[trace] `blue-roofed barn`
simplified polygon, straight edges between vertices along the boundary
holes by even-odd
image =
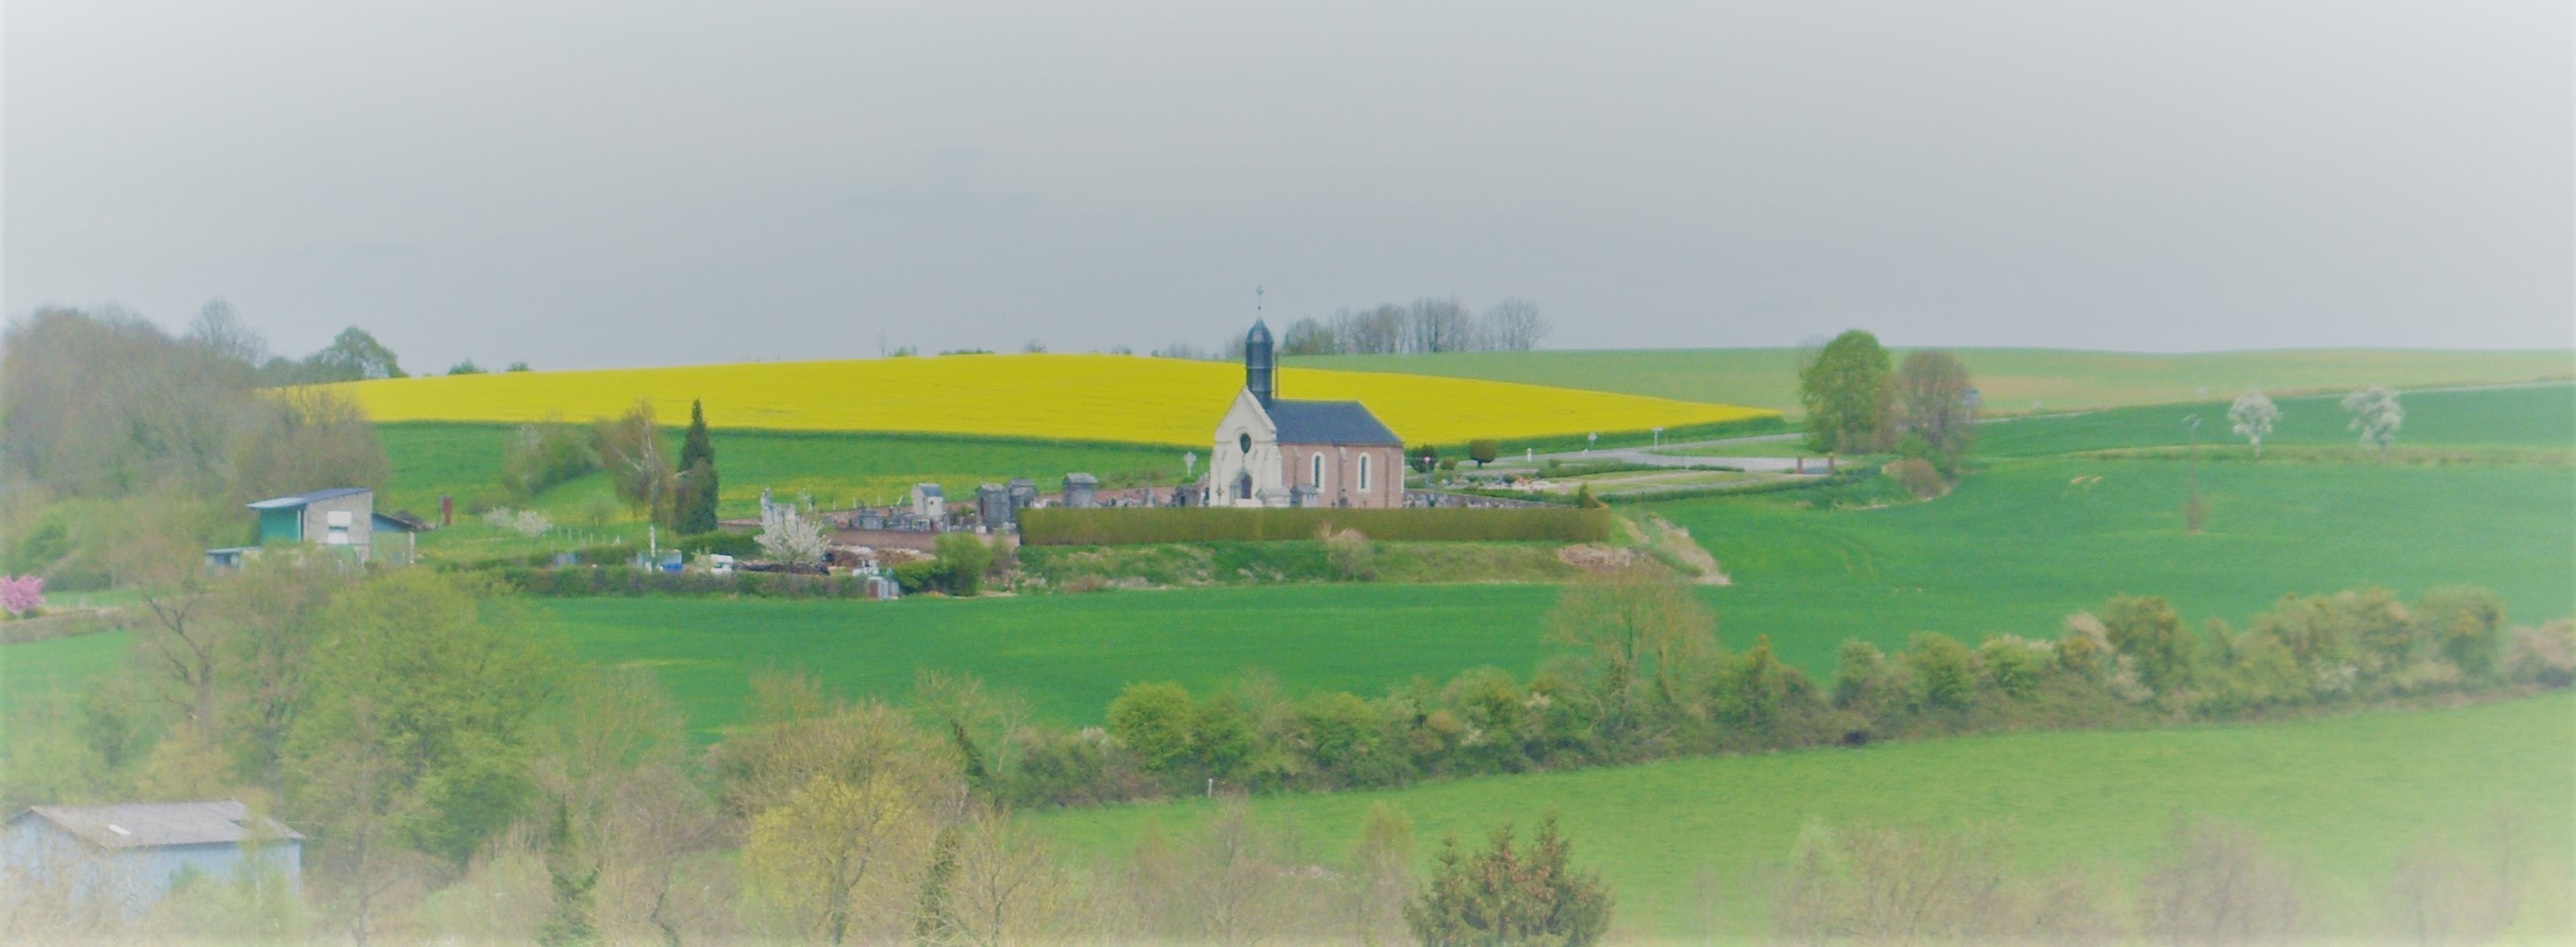
[[[1246,339],[1246,383],[1218,426],[1210,464],[1210,505],[1259,506],[1397,507],[1403,504],[1402,441],[1363,404],[1352,401],[1298,401],[1278,397],[1273,341],[1265,325],[1257,322]]]

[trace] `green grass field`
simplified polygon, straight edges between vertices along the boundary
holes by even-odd
[[[806,670],[843,692],[899,697],[909,691],[917,667],[972,674],[999,688],[1021,692],[1047,720],[1096,724],[1119,689],[1133,680],[1177,680],[1196,687],[1212,687],[1254,667],[1267,670],[1295,689],[1344,688],[1373,693],[1418,675],[1439,678],[1482,662],[1525,668],[1543,652],[1529,622],[1555,598],[1550,586],[1333,586],[1313,585],[958,600],[915,598],[896,603],[589,599],[550,601],[545,607],[576,654],[588,660],[635,663],[653,668],[703,731],[737,721],[750,672],[768,668]]]
[[[1293,824],[1321,861],[1338,860],[1375,804],[1390,803],[1410,816],[1423,854],[1447,831],[1475,840],[1498,821],[1528,826],[1546,811],[1558,811],[1579,863],[1598,869],[1619,897],[1614,934],[1633,939],[1696,938],[1707,932],[1759,931],[1769,888],[1807,823],[2000,826],[2030,871],[2095,871],[2125,886],[2159,855],[2177,814],[2212,816],[2249,825],[2311,879],[2314,915],[2337,927],[2374,915],[2380,886],[2405,849],[2433,839],[2471,845],[2501,806],[2521,816],[2524,851],[2546,864],[2527,922],[2558,916],[2557,926],[2526,933],[2566,935],[2566,882],[2576,826],[2576,695],[2562,693],[2498,704],[2279,723],[2132,732],[2032,733],[1886,746],[1677,761],[1623,768],[1447,781],[1394,791],[1263,798],[1250,803],[1257,816],[1274,825]],[[1185,831],[1213,811],[1204,800],[1041,813],[1029,817],[1070,850],[1093,857],[1126,850],[1150,823]]]
[[[2568,351],[2288,350],[2163,355],[2038,349],[1951,348],[1967,363],[1990,411],[2018,413],[2034,409],[2077,410],[2229,397],[2251,386],[2277,393],[2344,389],[2377,383],[2408,388],[2576,379],[2576,354]],[[1750,406],[1798,413],[1795,349],[1675,349],[1667,350],[1579,350],[1294,358],[1287,363],[1307,367],[1400,372],[1532,383]]]
[[[1699,591],[1720,615],[1722,641],[1738,649],[1767,634],[1783,658],[1823,677],[1847,637],[1899,647],[1914,631],[1938,631],[1971,641],[1996,633],[2052,637],[2065,615],[2121,593],[2166,595],[2194,625],[2213,616],[2238,624],[2282,595],[2380,584],[2408,596],[2452,582],[2491,586],[2519,622],[2576,614],[2576,478],[2566,466],[2539,464],[2426,466],[2279,462],[2204,464],[2199,475],[2212,512],[2204,535],[2184,536],[2181,512],[2188,466],[2170,461],[2007,457],[1936,502],[1860,511],[1797,509],[1798,493],[1634,505],[1687,526],[1736,583]],[[968,673],[1024,694],[1046,718],[1093,723],[1125,682],[1169,679],[1204,688],[1256,667],[1277,675],[1291,692],[1341,688],[1373,694],[1420,675],[1437,679],[1484,664],[1526,675],[1547,652],[1539,631],[1556,594],[1553,586],[1340,584],[873,603],[677,599],[548,601],[543,606],[576,655],[655,666],[706,730],[734,721],[749,673],[764,667],[806,668],[846,692],[901,696],[918,666]],[[2562,389],[2481,391],[2488,409],[2419,396],[2413,437],[2479,443],[2534,435],[2507,423],[2488,434],[2449,429],[2546,410],[2542,397]],[[73,639],[0,648],[0,671],[12,685],[101,668],[105,639]],[[1998,425],[2086,423],[2109,414]],[[2293,403],[2291,419],[2316,412]]]
[[[2576,449],[2576,385],[2541,385],[2509,388],[2413,392],[2400,397],[2406,416],[2395,443],[2395,447]],[[2132,447],[2186,444],[2190,436],[2186,418],[2200,417],[2199,441],[2206,445],[2246,445],[2245,438],[2232,433],[2228,400],[2116,409],[2080,414],[2023,419],[1980,425],[1978,451],[1985,456],[2033,456]],[[2328,446],[2362,448],[2336,395],[2275,399],[2281,415],[2266,447]]]
[[[838,507],[850,501],[895,502],[914,482],[938,482],[953,495],[971,495],[977,484],[1024,476],[1038,481],[1042,490],[1056,489],[1067,472],[1090,472],[1105,480],[1153,471],[1165,485],[1182,476],[1181,452],[1160,448],[995,439],[947,438],[881,434],[722,430],[711,432],[725,491],[720,516],[756,515],[760,491],[766,486],[782,499],[810,493],[817,503]],[[380,494],[379,507],[434,514],[440,494],[452,495],[460,505],[496,483],[512,425],[406,423],[380,425],[378,431],[396,475]],[[590,497],[609,495],[604,476],[594,475],[549,490],[535,505],[565,517]],[[669,431],[670,449],[677,454],[681,431]]]
[[[2454,582],[2488,586],[2503,596],[2516,621],[2539,621],[2576,612],[2576,482],[2563,466],[2386,467],[2338,464],[2210,464],[2199,475],[2212,509],[2204,535],[2185,535],[2182,509],[2188,465],[2173,462],[2036,459],[1996,464],[1939,501],[1844,513],[1796,509],[1793,494],[1639,505],[1687,527],[1736,582],[1706,594],[1721,615],[1723,639],[1739,648],[1755,634],[1769,634],[1786,659],[1815,670],[1830,668],[1833,648],[1846,637],[1899,646],[1912,632],[1932,629],[1972,642],[1994,632],[2053,637],[2064,614],[2122,593],[2166,595],[2194,624],[2213,616],[2239,623],[2287,592],[2324,592],[2376,583],[2406,595]]]

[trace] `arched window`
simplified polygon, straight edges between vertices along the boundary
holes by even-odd
[[[1364,453],[1358,457],[1357,476],[1357,489],[1362,492],[1370,490],[1371,476],[1371,455]]]
[[[1324,485],[1324,456],[1319,452],[1311,456],[1310,464],[1311,472],[1310,484],[1320,491]]]
[[[1248,456],[1252,448],[1252,439],[1248,433],[1239,433],[1238,439],[1239,451]]]
[[[1253,481],[1248,472],[1239,473],[1235,483],[1235,498],[1239,500],[1248,500],[1252,498],[1253,488]]]

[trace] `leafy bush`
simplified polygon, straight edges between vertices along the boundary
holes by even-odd
[[[2122,596],[2111,599],[2102,618],[2108,643],[2135,661],[2144,684],[2160,693],[2182,685],[2190,680],[2196,643],[2164,598]]]
[[[2472,677],[2485,677],[2495,669],[2503,646],[2504,607],[2494,592],[2481,588],[2456,586],[2434,589],[2419,599],[2411,615],[2421,636],[2464,673]]]
[[[971,533],[953,532],[940,535],[934,543],[935,567],[930,579],[935,590],[958,596],[971,596],[979,594],[984,579],[993,566],[995,554],[991,547]]]
[[[1366,581],[1375,577],[1375,550],[1368,537],[1355,530],[1346,529],[1336,532],[1328,532],[1323,539],[1328,559],[1337,575],[1346,581]]]
[[[1356,530],[1379,541],[1529,541],[1602,542],[1610,536],[1612,520],[1606,511],[1566,509],[1444,509],[1216,508],[1084,509],[1048,508],[1024,510],[1019,514],[1022,542],[1032,545],[1111,545],[1143,543],[1308,540],[1327,528]]]
[[[2035,696],[2044,677],[2058,657],[2051,645],[2006,635],[1989,638],[1978,650],[1978,659],[1997,688],[2010,698],[2023,699]]]
[[[1884,474],[1895,481],[1910,494],[1919,499],[1930,499],[1943,495],[1949,488],[1938,469],[1929,461],[1919,458],[1905,458],[1886,464],[1882,469]]]
[[[1919,633],[1914,635],[1907,656],[1907,665],[1921,689],[1924,701],[1934,707],[1959,708],[1969,705],[1974,699],[1978,674],[1975,653],[1956,640],[1937,633]]]
[[[598,469],[599,455],[588,432],[577,427],[555,423],[522,425],[506,448],[499,483],[514,498],[525,499]]]
[[[914,561],[895,564],[890,573],[904,593],[919,593],[939,590],[943,569],[940,563],[933,561]]]
[[[1191,758],[1196,707],[1187,690],[1175,682],[1129,684],[1106,709],[1110,732],[1150,770],[1170,773],[1187,764]]]

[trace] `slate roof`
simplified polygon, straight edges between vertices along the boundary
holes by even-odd
[[[431,527],[426,521],[405,512],[388,513],[379,511],[372,514],[373,528],[379,531],[424,532],[430,531]]]
[[[135,848],[203,844],[236,844],[256,838],[301,840],[304,836],[273,820],[249,814],[242,802],[230,800],[171,803],[143,803],[85,807],[33,806],[9,821],[40,817],[87,841],[108,848]]]
[[[1353,401],[1312,401],[1275,399],[1266,406],[1280,443],[1354,445],[1402,445],[1402,441],[1361,403]]]
[[[257,501],[247,504],[247,508],[264,510],[302,507],[314,502],[370,492],[367,488],[354,487],[317,490],[300,494]]]

